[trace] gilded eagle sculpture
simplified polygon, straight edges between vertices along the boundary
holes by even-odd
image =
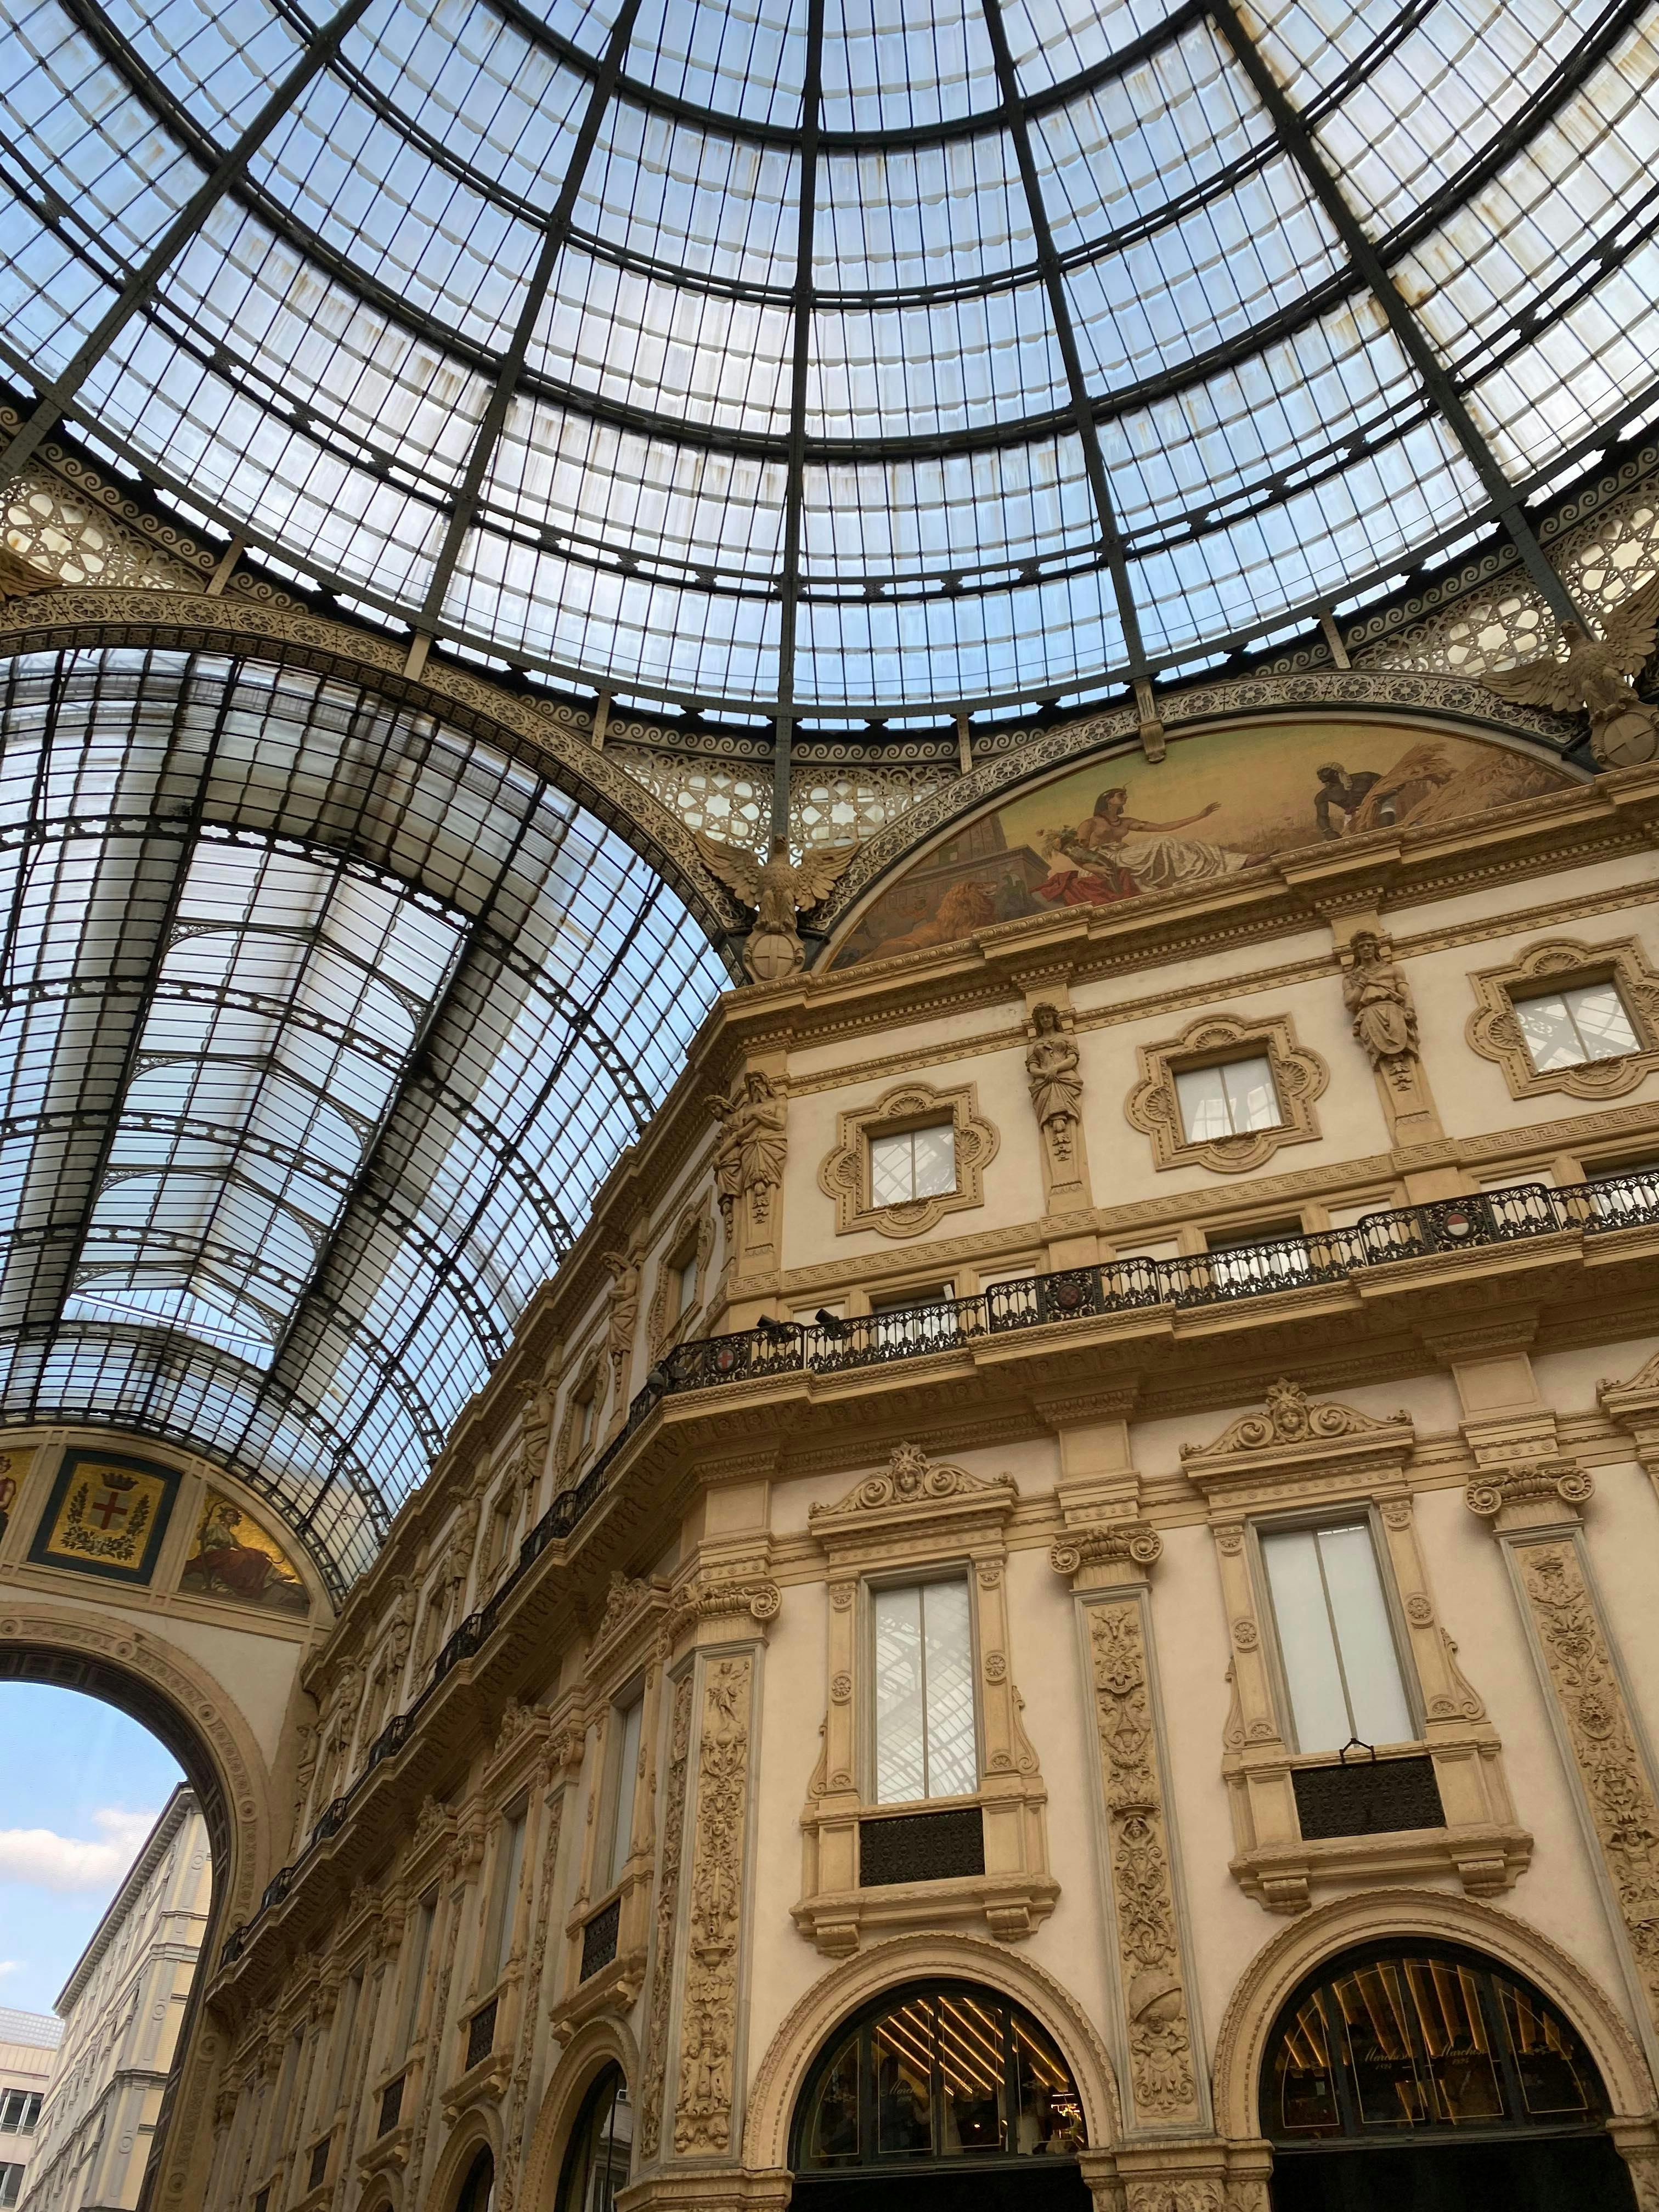
[[[744,949],[744,963],[752,980],[764,984],[785,980],[801,968],[805,956],[796,926],[796,915],[818,905],[839,879],[860,848],[858,840],[847,846],[810,848],[799,864],[791,863],[787,838],[773,838],[769,856],[764,861],[741,848],[712,840],[699,833],[696,843],[710,870],[746,905],[757,911],[757,920]]]
[[[1637,591],[1603,618],[1603,637],[1594,639],[1576,622],[1563,623],[1560,635],[1568,650],[1565,660],[1542,655],[1509,671],[1487,674],[1481,679],[1486,687],[1509,700],[1567,714],[1588,713],[1594,757],[1605,767],[1625,767],[1651,760],[1659,750],[1659,713],[1639,698],[1632,682],[1652,653],[1659,627],[1659,577]]]

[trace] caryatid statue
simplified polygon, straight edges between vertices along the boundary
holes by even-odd
[[[787,1155],[787,1103],[764,1072],[751,1069],[740,1078],[728,1097],[711,1099],[710,1110],[722,1132],[713,1158],[716,1188],[729,1243],[733,1232],[735,1207],[741,1197],[749,1196],[752,1219],[759,1226],[769,1217],[772,1191],[781,1184]]]
[[[1407,978],[1383,939],[1373,930],[1358,930],[1350,940],[1350,963],[1343,977],[1343,1000],[1350,1013],[1352,1034],[1376,1067],[1388,1075],[1399,1089],[1408,1089],[1414,1078],[1419,1049],[1417,1018]]]
[[[848,846],[810,848],[798,865],[790,861],[787,838],[775,837],[764,862],[745,849],[697,834],[697,847],[709,869],[744,903],[757,910],[757,920],[744,946],[744,961],[752,979],[765,984],[787,979],[803,966],[805,954],[796,927],[796,915],[819,904],[838,880],[859,848],[857,841]]]
[[[1068,1164],[1073,1156],[1075,1132],[1080,1119],[1082,1088],[1078,1048],[1064,1029],[1059,1010],[1050,1003],[1040,1003],[1032,1011],[1034,1035],[1027,1050],[1025,1065],[1033,1109],[1055,1161]]]
[[[1659,626],[1659,580],[1656,577],[1603,617],[1603,638],[1595,640],[1576,622],[1564,623],[1560,635],[1568,653],[1565,661],[1544,654],[1509,671],[1486,674],[1481,680],[1486,688],[1507,699],[1566,714],[1585,711],[1589,717],[1591,749],[1602,767],[1626,767],[1651,760],[1659,750],[1659,714],[1638,696],[1632,683],[1653,651]]]

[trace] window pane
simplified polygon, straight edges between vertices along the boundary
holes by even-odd
[[[694,1301],[696,1292],[698,1268],[696,1258],[691,1258],[678,1270],[675,1318],[682,1316]]]
[[[1339,1749],[1352,1734],[1313,1531],[1293,1530],[1264,1535],[1261,1543],[1294,1722],[1297,1748],[1305,1752]]]
[[[1521,1989],[1500,1979],[1498,1986],[1527,2112],[1530,2116],[1584,2116],[1595,2106],[1594,2093],[1588,2089],[1580,2065],[1580,2054],[1554,2021]]]
[[[870,1146],[872,1200],[875,1206],[906,1203],[914,1196],[914,1158],[912,1133],[908,1133],[872,1139]]]
[[[926,1795],[921,1589],[914,1587],[876,1590],[872,1601],[875,1679],[876,1802],[902,1802]]]
[[[1515,1014],[1534,1070],[1540,1073],[1579,1064],[1585,1057],[1564,996],[1556,994],[1520,999],[1513,1002]]]
[[[859,2154],[858,2103],[859,2100],[859,2037],[855,2032],[834,2057],[815,2096],[805,2135],[805,2163],[814,2168],[855,2162]]]
[[[920,1998],[878,2021],[873,2033],[876,2079],[878,2153],[927,2155],[932,2151],[931,2080],[933,2036],[930,2002]]]
[[[1064,2063],[1056,2049],[1031,2021],[1015,2013],[1010,2022],[1014,2045],[1018,2106],[1016,2149],[1022,2154],[1070,2157],[1086,2144],[1080,2102]]]
[[[1427,2058],[1430,2078],[1436,2094],[1437,2118],[1454,2124],[1488,2124],[1504,2118],[1504,2104],[1474,1975],[1466,1968],[1442,1960],[1407,1961],[1404,1971],[1416,2007],[1418,2034]]]
[[[1343,2023],[1362,2128],[1388,2128],[1420,2124],[1427,2117],[1427,2098],[1408,2033],[1408,2004],[1399,1965],[1391,1961],[1343,1976],[1332,1987]]]
[[[1211,1141],[1231,1134],[1224,1074],[1219,1066],[1179,1072],[1176,1078],[1176,1092],[1185,1136],[1191,1142]]]
[[[613,1886],[620,1878],[628,1856],[633,1818],[642,1717],[642,1699],[636,1699],[620,1717],[618,1761],[615,1772],[610,1862],[606,1887]]]
[[[922,1591],[927,1704],[927,1795],[934,1797],[970,1794],[978,1788],[977,1757],[968,1587],[963,1581],[928,1583]]]
[[[957,1186],[953,1125],[949,1124],[913,1132],[915,1166],[914,1195],[920,1198],[953,1193]]]
[[[1316,1996],[1310,1996],[1300,2008],[1293,2023],[1285,2028],[1273,2065],[1271,2105],[1278,2131],[1291,2135],[1334,2133],[1341,2124],[1330,2064],[1325,2021]]]
[[[1639,1042],[1634,1033],[1615,985],[1610,982],[1575,988],[1564,994],[1577,1024],[1585,1057],[1593,1060],[1615,1058],[1640,1050]]]
[[[1332,1619],[1336,1626],[1355,1735],[1370,1744],[1411,1741],[1415,1734],[1400,1674],[1399,1663],[1370,1528],[1364,1523],[1319,1532],[1318,1543]]]
[[[1003,2020],[971,1998],[941,1996],[939,2001],[939,2051],[942,2087],[943,2152],[947,2153],[1000,2152],[1005,2148],[1004,2093],[1005,2075]]]
[[[525,1817],[521,1814],[508,1823],[503,1839],[504,1846],[499,1879],[495,1971],[495,1979],[504,1972],[511,1946],[525,1841]]]
[[[1279,1126],[1281,1116],[1269,1061],[1266,1056],[1256,1056],[1227,1063],[1219,1072],[1224,1079],[1231,1127],[1235,1133],[1242,1133]]]

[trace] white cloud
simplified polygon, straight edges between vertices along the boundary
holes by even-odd
[[[15,1960],[0,1960],[0,1978],[21,1970],[25,1962]]]
[[[93,1825],[101,1832],[101,1841],[64,1837],[47,1828],[0,1829],[0,1881],[9,1881],[62,1893],[113,1889],[124,1875],[156,1820],[154,1811],[132,1812],[102,1808],[93,1814]]]

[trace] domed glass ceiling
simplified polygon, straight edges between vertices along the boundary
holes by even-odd
[[[1266,637],[1496,522],[1538,561],[1522,502],[1583,468],[1652,404],[1659,368],[1659,9],[1630,0],[355,0],[330,17],[277,0],[21,0],[0,63],[8,205],[0,217],[0,352],[19,386],[154,481],[362,607],[568,680],[658,696],[857,718],[1061,698]]]

